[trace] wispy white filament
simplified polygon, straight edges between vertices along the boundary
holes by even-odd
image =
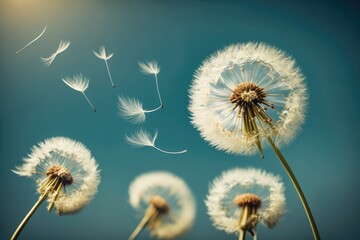
[[[47,178],[46,171],[53,166],[61,166],[69,170],[73,178],[73,183],[65,187],[55,202],[55,208],[59,214],[71,214],[80,210],[89,203],[96,193],[100,180],[99,170],[95,160],[92,156],[90,151],[81,143],[65,137],[55,137],[53,138],[47,139],[32,148],[32,152],[24,160],[24,164],[15,168],[17,169],[12,171],[21,176],[31,177],[35,178],[38,190]]]
[[[157,138],[158,134],[158,133],[156,130],[154,136],[151,136],[151,134],[142,129],[141,129],[134,134],[130,136],[127,136],[126,134],[125,138],[128,143],[137,147],[146,147],[144,146],[155,148],[155,149],[164,153],[171,154],[181,154],[187,152],[187,150],[180,151],[176,152],[172,152],[163,150],[155,146],[155,142]]]
[[[66,77],[62,79],[63,82],[71,88],[82,93],[85,98],[95,112],[96,112],[96,110],[86,95],[85,92],[89,85],[89,80],[86,78],[80,73],[80,74],[75,75],[72,77]]]
[[[260,197],[262,202],[258,212],[260,219],[260,221],[268,227],[272,227],[275,226],[285,211],[285,204],[284,187],[279,176],[275,176],[260,170],[251,168],[247,169],[236,168],[224,172],[217,178],[212,183],[210,187],[209,193],[205,202],[208,209],[208,214],[209,214],[214,226],[218,229],[231,233],[238,232],[239,228],[240,208],[233,203],[234,197],[240,194],[249,193],[255,194]]]
[[[47,25],[46,25],[41,33],[34,39],[27,44],[22,48],[15,53],[18,54],[28,47],[29,46],[40,38],[45,32],[47,28]]]
[[[93,53],[94,53],[96,57],[105,61],[105,63],[107,70],[112,86],[113,87],[115,87],[108,65],[107,60],[109,60],[113,55],[113,53],[111,53],[107,55],[106,52],[105,47],[103,46],[101,46],[99,50],[99,52],[93,51]]]
[[[263,43],[249,43],[245,44],[235,44],[215,53],[202,63],[201,67],[197,70],[190,90],[190,102],[189,109],[191,113],[192,122],[199,131],[204,139],[217,148],[232,153],[250,155],[255,153],[257,148],[255,142],[256,134],[252,137],[246,136],[244,121],[240,116],[239,110],[230,100],[233,90],[240,84],[246,82],[253,83],[264,89],[268,101],[274,104],[274,109],[268,109],[266,113],[271,117],[274,128],[270,128],[268,124],[263,124],[257,117],[254,120],[259,129],[261,143],[267,142],[266,138],[270,133],[278,145],[286,144],[293,140],[305,118],[307,99],[306,87],[304,83],[304,77],[292,57],[282,51]],[[255,97],[250,93],[249,97]]]
[[[154,109],[148,110],[143,109],[142,103],[138,100],[134,98],[127,98],[120,96],[118,98],[118,108],[121,116],[125,119],[137,124],[144,122],[146,118],[146,113],[150,113],[158,110],[163,106],[160,106]]]
[[[161,97],[158,83],[158,79],[157,76],[160,71],[160,67],[158,65],[156,61],[150,61],[146,63],[138,62],[139,65],[141,70],[144,74],[154,74],[155,78],[155,80],[157,91],[158,96],[160,104],[160,107],[163,107],[163,103]]]
[[[132,207],[142,212],[143,212],[148,204],[151,197],[155,195],[158,195],[165,199],[169,205],[170,210],[168,214],[161,216],[157,222],[150,229],[150,234],[160,239],[172,239],[184,233],[192,226],[195,216],[195,207],[196,209],[194,198],[190,190],[184,181],[178,177],[168,172],[150,172],[139,176],[130,184],[129,191],[129,201]]]
[[[58,48],[51,56],[47,58],[43,58],[43,57],[41,58],[44,63],[44,65],[49,67],[56,57],[56,56],[67,49],[70,45],[70,41],[63,41],[61,40]]]

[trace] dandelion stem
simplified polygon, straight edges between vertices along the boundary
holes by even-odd
[[[46,191],[45,193],[40,196],[38,200],[25,217],[17,228],[12,237],[11,236],[11,240],[16,240],[20,234],[22,230],[28,221],[32,216],[37,209],[46,198],[48,194],[49,191]]]
[[[161,98],[159,89],[158,82],[157,74],[153,74],[155,75],[155,79],[157,91],[160,103],[161,107],[163,107],[163,103]]]
[[[89,103],[92,108],[95,113],[96,111],[96,109],[95,108],[90,101],[86,95],[85,92],[82,92],[82,93],[87,101]]]
[[[148,224],[158,215],[158,210],[157,212],[156,208],[151,205],[148,208],[148,209],[138,225],[130,236],[128,240],[134,240]]]
[[[164,107],[163,106],[162,103],[160,106],[154,109],[148,110],[144,110],[145,113],[149,113],[154,112]]]
[[[316,240],[320,240],[320,236],[314,219],[312,213],[308,204],[305,196],[294,174],[283,155],[275,144],[270,136],[268,136],[268,140],[279,159],[285,169],[293,184],[299,196],[304,208],[308,218],[314,237]]]
[[[180,154],[188,152],[186,151],[188,150],[184,150],[176,152],[172,152],[163,150],[155,146],[153,146],[154,148],[161,152],[169,154]]]
[[[105,60],[105,62],[108,74],[113,88],[116,86],[114,84],[112,78],[108,65],[107,60]]]
[[[244,240],[246,235],[246,229],[243,228],[245,227],[249,214],[249,208],[248,206],[244,206],[243,208],[242,206],[242,210],[239,223],[240,232],[239,233],[239,240]]]
[[[16,56],[17,55],[22,51],[33,43],[41,37],[44,33],[46,31],[47,25],[46,25],[42,32],[37,37],[27,44],[22,48],[16,52]]]

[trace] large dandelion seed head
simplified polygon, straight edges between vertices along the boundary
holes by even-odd
[[[190,92],[190,102],[189,109],[191,113],[192,122],[206,140],[212,145],[219,149],[232,153],[248,155],[254,154],[258,145],[262,143],[270,135],[274,138],[278,145],[289,143],[296,135],[304,121],[307,101],[307,94],[303,76],[293,59],[282,51],[263,43],[251,43],[231,45],[216,53],[206,60],[196,72]]]
[[[184,233],[192,226],[195,215],[195,202],[191,192],[183,180],[167,172],[151,172],[139,176],[132,182],[129,188],[130,202],[131,206],[144,213],[148,205],[151,204],[162,213],[156,223],[150,226],[150,234],[160,239],[167,239],[176,237]]]
[[[242,209],[245,205],[249,206],[257,210],[256,216],[258,220],[268,227],[274,227],[285,211],[285,204],[284,187],[279,177],[273,175],[257,169],[244,169],[236,168],[225,172],[213,181],[210,187],[209,193],[205,202],[210,216],[214,226],[218,229],[223,230],[229,233],[239,232],[239,220]]]
[[[74,213],[86,206],[96,193],[100,180],[99,170],[97,165],[89,150],[82,144],[71,139],[63,137],[55,137],[45,140],[32,148],[32,152],[24,160],[24,164],[15,168],[17,169],[12,171],[21,176],[33,177],[36,180],[37,190],[40,194],[44,194],[46,187],[44,186],[49,186],[49,182],[58,179],[58,183],[62,183],[61,191],[57,194],[55,190],[50,191],[48,197],[49,205],[53,203],[57,211],[61,215]]]

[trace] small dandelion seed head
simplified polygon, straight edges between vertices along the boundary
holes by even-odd
[[[61,80],[66,84],[66,85],[75,90],[81,92],[85,92],[89,85],[89,80],[80,73],[70,77],[66,77]]]
[[[130,184],[129,191],[129,201],[132,207],[144,213],[150,203],[160,212],[159,218],[157,218],[155,223],[150,226],[150,232],[152,236],[162,239],[167,239],[174,238],[184,233],[192,226],[195,216],[195,202],[192,193],[184,181],[178,177],[168,172],[149,172],[139,176]]]
[[[42,194],[46,191],[47,183],[52,180],[57,179],[64,185],[60,192],[56,195],[56,189],[51,189],[49,196],[49,202],[54,203],[57,213],[61,215],[76,213],[86,206],[95,195],[100,181],[100,173],[95,160],[88,149],[81,143],[65,137],[56,137],[45,140],[32,148],[32,152],[24,160],[24,164],[12,171],[20,176],[33,177],[37,185],[37,192]]]
[[[140,70],[145,74],[152,74],[157,75],[160,71],[160,67],[159,67],[157,62],[155,61],[150,61],[146,63],[145,63],[140,62],[138,63],[140,67]]]
[[[246,206],[251,207],[255,207],[257,211],[256,215],[260,222],[269,227],[275,226],[285,211],[285,204],[284,187],[279,177],[260,170],[251,168],[247,169],[236,168],[224,172],[212,182],[210,189],[205,202],[208,210],[208,213],[214,225],[217,229],[223,230],[229,233],[236,233],[239,229],[239,219],[241,214],[242,208]]]
[[[189,108],[193,125],[200,131],[201,136],[216,148],[230,153],[246,155],[255,154],[259,144],[266,144],[268,135],[272,137],[278,145],[287,144],[294,139],[304,121],[307,103],[307,94],[304,77],[292,57],[282,51],[263,43],[250,43],[244,44],[237,44],[231,45],[209,57],[196,72],[190,91],[190,101]]]

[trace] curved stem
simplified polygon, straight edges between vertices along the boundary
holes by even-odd
[[[310,224],[314,237],[316,240],[320,240],[320,236],[314,219],[312,213],[308,204],[305,196],[294,174],[283,155],[282,154],[275,144],[270,136],[268,136],[268,140],[279,159],[285,169],[293,184],[299,196],[304,208]]]
[[[188,152],[186,151],[188,150],[184,150],[176,152],[172,152],[163,150],[155,146],[153,146],[154,148],[161,152],[169,154],[180,154]]]
[[[29,46],[37,40],[43,35],[47,28],[47,25],[46,25],[42,32],[37,37],[27,44],[22,48],[16,52],[16,55],[23,51],[23,50]]]
[[[16,240],[24,227],[34,213],[41,204],[46,198],[48,194],[48,190],[47,192],[41,195],[38,200],[31,209],[19,225],[15,231],[12,237],[11,236],[11,240]]]
[[[107,60],[105,60],[105,62],[108,74],[113,88],[116,86],[114,84],[112,78],[108,65]]]
[[[158,213],[156,209],[151,205],[148,208],[148,209],[138,225],[130,236],[128,240],[134,240],[141,232],[151,221],[151,220],[155,218]]]
[[[157,74],[155,74],[155,79],[157,91],[160,103],[161,107],[163,107],[163,103],[161,98],[158,84]]]
[[[162,108],[163,107],[161,104],[160,106],[154,109],[148,110],[144,110],[145,113],[149,113],[154,112]]]

